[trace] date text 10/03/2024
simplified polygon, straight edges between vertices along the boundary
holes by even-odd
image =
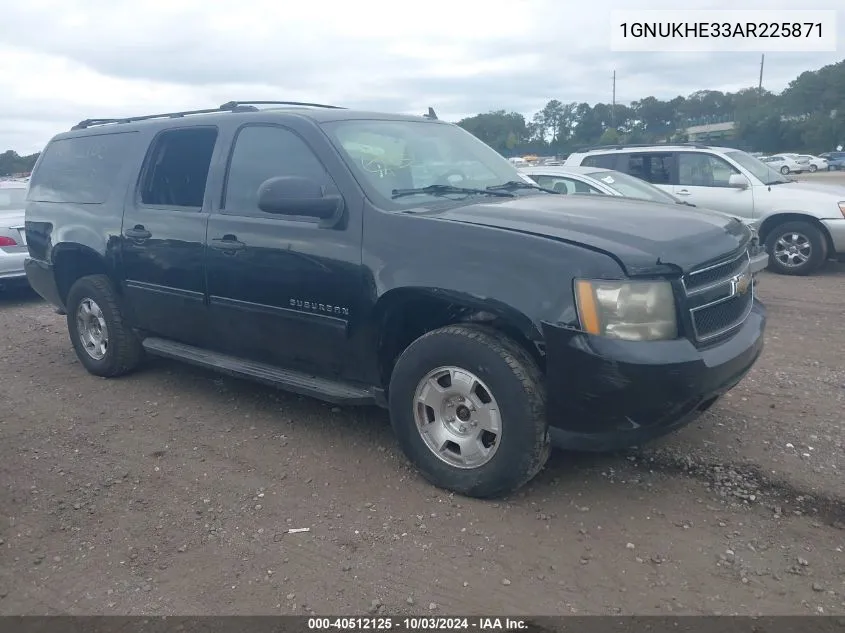
[[[383,630],[418,631],[476,630],[518,630],[529,631],[530,627],[526,621],[518,618],[500,617],[400,617],[395,618],[378,616],[366,617],[308,618],[308,630]]]

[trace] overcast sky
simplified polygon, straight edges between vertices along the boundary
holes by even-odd
[[[612,70],[617,70],[617,101],[624,103],[650,95],[667,98],[701,89],[735,90],[757,84],[760,56],[756,53],[615,53],[610,50],[610,11],[614,8],[679,8],[675,0],[606,0],[596,3],[573,0],[392,0],[314,0],[310,3],[281,0],[131,0],[22,0],[4,3],[0,23],[0,151],[11,148],[23,154],[39,151],[52,135],[85,118],[120,116],[215,106],[232,99],[280,99],[314,101],[380,110],[421,113],[431,104],[442,118],[452,120],[494,109],[516,110],[529,115],[552,97],[566,101],[610,102]],[[767,53],[763,87],[779,92],[798,74],[845,58],[845,14],[838,15],[838,53]],[[834,9],[842,0],[807,0],[803,2],[744,0],[742,9]],[[699,0],[694,8],[735,8],[736,2]]]

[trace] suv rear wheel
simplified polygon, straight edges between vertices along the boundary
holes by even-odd
[[[769,233],[765,242],[770,256],[769,268],[774,272],[787,275],[809,275],[822,265],[826,258],[826,243],[824,237],[819,229],[809,222],[796,221],[782,223],[773,228]]]
[[[780,173],[784,175],[786,175],[790,173],[790,170],[788,166],[784,165],[784,166],[780,168]]]
[[[66,301],[69,336],[79,359],[89,373],[103,377],[115,377],[132,371],[141,361],[143,350],[137,336],[125,323],[111,282],[106,275],[91,275],[79,279],[72,285]]]
[[[437,486],[473,497],[493,497],[515,490],[533,478],[547,461],[550,451],[542,376],[536,362],[517,343],[493,330],[477,326],[453,325],[429,332],[412,343],[400,356],[394,368],[389,387],[389,403],[391,422],[401,448],[427,479]]]

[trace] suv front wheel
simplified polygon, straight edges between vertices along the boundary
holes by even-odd
[[[809,222],[797,221],[783,223],[773,228],[769,233],[766,240],[767,251],[770,255],[769,269],[776,273],[788,275],[809,275],[821,266],[826,258],[826,244],[825,239],[820,230]]]
[[[478,326],[452,325],[429,332],[415,341],[401,354],[393,370],[389,388],[389,403],[391,422],[401,448],[427,479],[436,485],[465,495],[482,498],[498,496],[515,490],[533,478],[547,461],[550,452],[542,374],[533,358],[515,342],[494,330]]]
[[[138,365],[144,355],[139,339],[124,321],[113,285],[106,275],[93,275],[80,278],[71,287],[66,302],[69,336],[80,361],[89,373],[103,377],[114,377],[128,373]]]

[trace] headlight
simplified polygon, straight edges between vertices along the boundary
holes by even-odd
[[[677,337],[678,331],[674,295],[669,281],[627,281],[577,280],[575,285],[576,303],[582,329],[588,333],[631,341],[669,340]]]

